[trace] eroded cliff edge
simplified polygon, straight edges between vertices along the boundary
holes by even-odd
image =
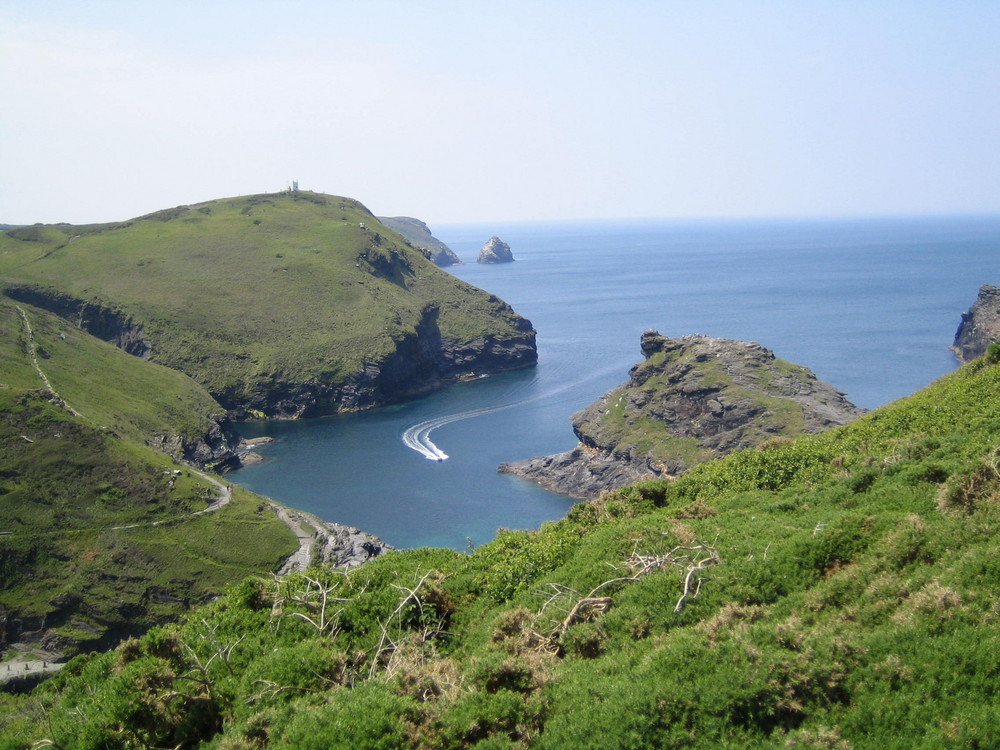
[[[778,358],[759,344],[697,335],[670,339],[654,331],[645,331],[640,340],[645,360],[630,368],[630,380],[571,417],[579,446],[568,452],[500,465],[499,470],[529,479],[553,491],[581,499],[596,497],[603,491],[643,479],[676,474],[696,464],[776,438],[817,432],[849,422],[865,411],[851,404],[839,390],[817,378],[810,370]]]
[[[985,284],[980,288],[977,299],[968,311],[963,314],[951,348],[960,362],[965,363],[984,354],[990,344],[1000,339],[1000,289],[993,285]]]

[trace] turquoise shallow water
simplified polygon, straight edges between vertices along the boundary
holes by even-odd
[[[232,474],[233,480],[280,501],[375,533],[398,547],[433,545],[463,548],[490,540],[498,527],[529,528],[564,514],[573,502],[494,470],[500,462],[569,450],[575,443],[568,416],[626,379],[629,367],[640,359],[639,335],[650,327],[672,336],[696,333],[758,341],[783,358],[808,366],[861,406],[874,407],[913,392],[957,366],[948,348],[960,319],[983,283],[1000,284],[1000,217],[969,217],[808,221],[669,221],[473,225],[433,228],[467,263],[451,270],[456,276],[502,297],[532,321],[538,333],[539,366],[463,384],[421,400],[348,417],[243,425],[245,436],[272,435],[279,440],[262,451],[267,461]],[[493,233],[509,243],[517,262],[496,267],[475,264],[477,251]],[[448,459],[434,462],[417,450],[427,440]]]

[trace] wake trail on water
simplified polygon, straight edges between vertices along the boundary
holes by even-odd
[[[406,447],[433,461],[444,461],[450,457],[432,441],[430,436],[433,431],[448,424],[501,411],[547,398],[566,391],[597,376],[605,374],[619,368],[616,366],[602,369],[576,381],[563,383],[540,394],[511,403],[469,410],[426,420],[407,427],[401,434],[402,441]],[[528,386],[536,384],[539,378],[535,378]],[[519,391],[526,387],[522,385],[514,390]]]
[[[411,426],[404,430],[401,436],[403,443],[409,448],[421,454],[429,460],[438,461],[446,460],[450,457],[436,445],[430,438],[431,432],[439,427],[459,421],[496,412],[510,408],[518,404],[507,404],[505,405],[477,409],[427,420]]]

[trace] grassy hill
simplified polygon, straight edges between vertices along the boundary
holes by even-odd
[[[86,321],[101,338],[128,338],[135,351],[193,377],[225,406],[239,413],[300,416],[363,408],[427,390],[466,375],[534,363],[534,331],[502,301],[443,272],[399,235],[383,226],[364,206],[350,199],[305,192],[288,192],[219,200],[171,209],[122,223],[84,226],[58,225],[23,227],[0,233],[0,282],[8,295],[52,309],[73,321]]]
[[[213,459],[223,460],[231,455],[229,448],[237,438],[231,433],[225,411],[203,388],[182,373],[125,354],[119,349],[86,333],[67,321],[37,308],[0,297],[0,377],[11,387],[27,390],[44,386],[27,353],[30,345],[52,384],[72,409],[86,416],[92,424],[117,435],[162,448],[176,459],[186,459],[211,466]],[[26,337],[30,326],[31,341]]]
[[[856,748],[996,748],[1000,713],[1000,526],[1000,346],[917,394],[820,435],[780,440],[695,467],[677,478],[632,485],[576,506],[565,519],[531,532],[507,531],[471,554],[427,549],[389,553],[351,572],[322,569],[280,580],[250,579],[177,625],[158,629],[107,654],[79,659],[29,697],[4,699],[0,736],[9,748],[46,738],[60,747],[345,748]]]
[[[297,547],[293,534],[252,494],[237,490],[228,504],[212,513],[196,515],[219,497],[218,486],[153,447],[172,449],[178,458],[203,448],[218,434],[224,411],[201,387],[182,374],[129,355],[45,311],[0,298],[0,531],[9,532],[0,538],[0,648],[16,642],[64,653],[114,644],[123,637],[176,617],[191,603],[206,600],[249,573],[273,570]]]

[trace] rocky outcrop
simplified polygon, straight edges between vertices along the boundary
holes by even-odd
[[[254,396],[247,402],[238,402],[223,393],[217,397],[239,419],[258,411],[276,419],[295,419],[334,413],[359,411],[432,392],[450,383],[477,377],[481,374],[517,369],[534,365],[537,360],[535,333],[529,320],[515,314],[507,304],[492,296],[491,301],[507,314],[518,330],[517,335],[506,337],[489,335],[463,341],[452,340],[442,336],[438,323],[439,309],[434,303],[425,307],[415,331],[397,338],[395,350],[380,360],[369,362],[335,386],[314,378],[302,383],[289,383],[277,377],[261,382]]]
[[[155,436],[148,442],[152,447],[165,453],[175,459],[202,469],[222,474],[242,467],[241,452],[245,450],[242,441],[230,419],[224,415],[217,415],[202,435],[192,438],[186,438],[176,434]]]
[[[295,534],[299,542],[299,549],[284,562],[278,571],[278,575],[286,575],[294,571],[300,571],[318,563],[325,563],[338,567],[355,567],[394,548],[376,536],[353,527],[324,521],[315,515],[276,504],[269,505],[278,516]]]
[[[480,251],[477,262],[483,264],[491,264],[508,263],[514,261],[509,245],[494,235],[483,247]]]
[[[817,379],[809,369],[783,361],[759,344],[701,336],[669,339],[652,330],[642,334],[641,349],[647,359],[630,369],[630,380],[571,417],[579,443],[575,449],[561,454],[501,465],[498,470],[531,479],[551,490],[577,498],[591,498],[607,490],[643,479],[675,475],[698,463],[759,444],[771,438],[818,432],[851,421],[863,412],[833,387]]]
[[[444,242],[433,236],[427,224],[418,219],[410,217],[377,217],[383,225],[401,234],[412,246],[424,251],[427,257],[440,267],[462,264],[460,259]]]
[[[106,306],[95,300],[82,300],[56,291],[29,285],[13,285],[3,291],[10,298],[47,310],[70,322],[95,337],[111,343],[130,354],[143,358],[149,358],[152,352],[152,343],[145,338],[142,325],[136,323],[126,313]]]
[[[1000,289],[988,284],[981,287],[976,301],[969,310],[963,314],[951,348],[955,353],[960,362],[964,363],[983,355],[990,344],[1000,339]]]

